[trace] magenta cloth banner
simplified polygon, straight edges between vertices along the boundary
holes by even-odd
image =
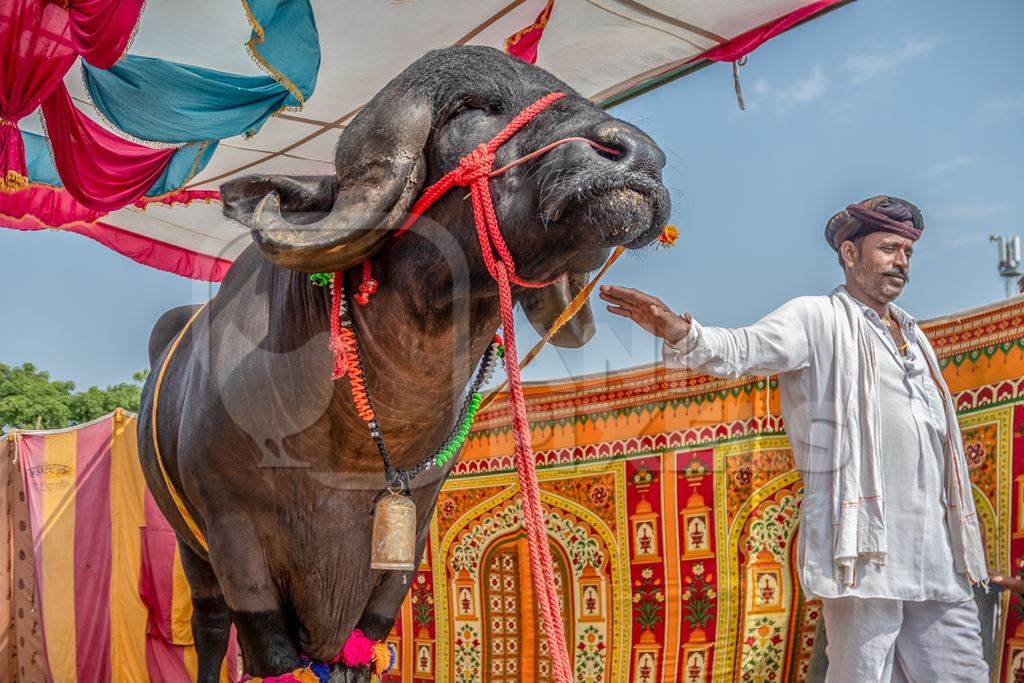
[[[763,25],[739,35],[728,41],[696,57],[692,61],[702,60],[719,61],[736,61],[752,51],[768,40],[784,32],[805,20],[810,18],[834,5],[838,4],[842,0],[819,0]]]
[[[192,279],[214,282],[218,282],[223,279],[231,265],[230,261],[194,251],[127,231],[101,221],[91,224],[78,224],[68,229],[90,238],[111,249],[147,266],[173,273]]]
[[[0,192],[12,192],[25,188],[28,184],[24,145],[17,123],[34,110],[54,91],[79,54],[99,68],[108,68],[120,58],[132,38],[145,0],[76,0],[67,6],[43,0],[0,0]]]
[[[144,5],[144,0],[72,0],[68,6],[68,13],[70,24],[70,34],[77,52],[91,64],[99,68],[106,69],[113,65],[124,53],[134,33]]]
[[[154,149],[121,138],[91,120],[74,106],[62,82],[41,104],[55,164],[65,188],[81,204],[91,209],[102,211],[113,211],[139,200],[161,175],[175,152],[174,148]]]
[[[551,15],[553,8],[554,0],[548,0],[545,6],[535,19],[533,23],[507,38],[505,42],[505,48],[506,52],[530,64],[536,64],[539,44]]]
[[[108,211],[90,209],[77,201],[63,187],[38,184],[33,184],[21,191],[0,194],[0,221],[4,226],[24,230],[31,230],[47,228],[63,229],[79,222],[91,223],[107,215]],[[144,209],[151,204],[186,205],[194,201],[219,201],[219,190],[177,190],[157,197],[144,197],[133,203],[136,208]]]
[[[27,186],[27,172],[23,141],[16,123],[32,112],[63,78],[77,56],[69,35],[68,12],[60,5],[38,0],[0,0],[0,192],[16,191]]]
[[[23,190],[4,193],[0,193],[0,215],[6,219],[34,219],[33,225],[62,229],[76,222],[94,222],[109,212],[91,209],[78,202],[64,188],[33,184]],[[4,227],[15,227],[9,224]]]
[[[103,216],[106,212],[96,212],[76,202],[63,188],[33,185],[24,190],[8,194],[0,193],[0,224],[11,229],[31,231],[55,228],[83,235],[144,265],[193,279],[216,282],[222,280],[232,262],[127,231],[95,219]],[[151,204],[188,204],[194,201],[212,201],[220,199],[218,191],[196,190],[181,190],[154,198],[142,198],[134,204],[142,209]],[[44,217],[53,218],[51,222],[43,221]]]

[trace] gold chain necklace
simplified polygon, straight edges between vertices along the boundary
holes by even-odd
[[[896,332],[900,329],[898,323],[889,315],[884,322],[892,335],[894,340],[897,344],[898,350],[903,356],[909,345],[909,341],[904,338],[904,341],[901,345],[896,339]]]

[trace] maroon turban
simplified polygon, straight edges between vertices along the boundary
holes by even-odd
[[[825,234],[826,241],[837,253],[843,242],[877,231],[884,231],[900,235],[914,241],[919,240],[924,228],[923,217],[916,206],[905,200],[891,196],[879,195],[849,206],[832,217],[826,225]]]

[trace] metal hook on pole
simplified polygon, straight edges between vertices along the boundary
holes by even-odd
[[[739,109],[745,112],[745,107],[739,74],[739,68],[747,65],[747,55],[745,55],[732,62],[734,88]]]

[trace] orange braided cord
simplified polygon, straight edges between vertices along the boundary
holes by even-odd
[[[362,419],[367,422],[375,420],[375,415],[369,397],[366,384],[357,350],[355,332],[349,326],[341,326],[340,334],[344,351],[348,364],[348,373],[354,402],[357,412]]]

